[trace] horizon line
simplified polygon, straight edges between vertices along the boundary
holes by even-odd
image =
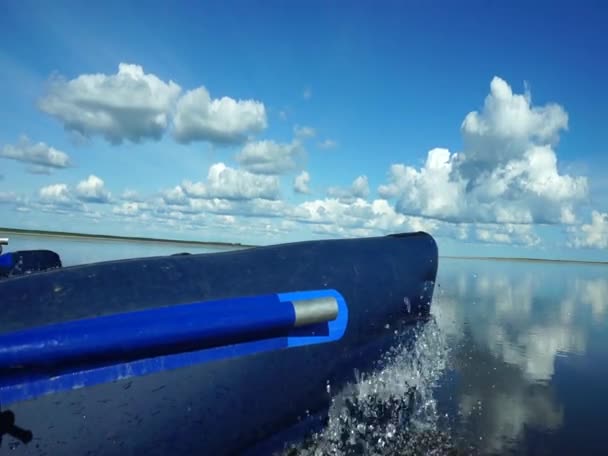
[[[245,244],[236,242],[216,241],[204,241],[134,236],[114,235],[90,233],[84,233],[18,228],[0,227],[0,233],[33,236],[65,237],[127,241],[147,242],[166,243],[188,245],[196,245],[210,247],[229,247],[246,248],[259,247],[260,245]],[[608,265],[608,261],[604,260],[587,260],[567,259],[524,257],[471,256],[450,255],[439,255],[439,258],[452,259],[494,261],[512,261],[535,262],[567,263]]]

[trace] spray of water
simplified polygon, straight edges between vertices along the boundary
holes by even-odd
[[[448,349],[443,335],[435,321],[431,319],[399,333],[396,344],[384,354],[373,370],[367,373],[356,372],[355,381],[349,384],[333,397],[326,424],[322,430],[311,435],[303,441],[290,446],[280,454],[286,456],[365,455],[385,455],[450,454],[452,450],[448,436],[439,430],[437,405],[433,395],[434,388],[446,366]]]

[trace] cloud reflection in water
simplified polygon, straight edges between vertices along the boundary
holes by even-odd
[[[597,267],[578,266],[543,263],[442,260],[439,274],[439,288],[434,301],[433,312],[451,347],[449,379],[445,386],[443,407],[454,415],[453,433],[459,435],[463,448],[473,446],[483,453],[495,453],[510,450],[524,452],[527,444],[526,439],[530,429],[540,433],[557,432],[564,424],[566,411],[554,384],[557,358],[584,357],[589,343],[590,321],[597,325],[605,321],[608,308],[608,278],[604,277],[606,271]]]

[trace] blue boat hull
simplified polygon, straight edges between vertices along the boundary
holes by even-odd
[[[0,279],[53,269],[62,267],[62,264],[59,256],[57,253],[47,250],[24,250],[0,254]]]
[[[279,293],[313,289],[336,289],[348,304],[349,320],[345,334],[339,341],[266,352],[210,362],[121,381],[68,391],[10,404],[17,425],[32,431],[34,439],[30,444],[17,446],[16,453],[89,454],[235,454],[293,424],[308,411],[314,413],[330,404],[327,383],[336,388],[352,379],[354,369],[364,370],[391,341],[394,329],[399,325],[428,316],[437,269],[437,248],[433,239],[424,232],[375,238],[304,242],[213,254],[146,258],[73,267],[4,280],[0,284],[3,318],[0,322],[0,334],[50,323],[203,300],[219,299],[256,294]]]

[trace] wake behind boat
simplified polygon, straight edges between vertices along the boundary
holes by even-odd
[[[394,327],[428,317],[437,269],[437,248],[433,238],[424,232],[372,238],[302,242],[220,253],[144,258],[69,267],[8,278],[0,282],[3,318],[0,323],[0,406],[12,412],[14,424],[32,432],[39,449],[30,444],[18,446],[16,454],[43,451],[53,454],[121,454],[136,453],[235,454],[296,423],[306,412],[317,413],[330,405],[327,383],[337,387],[352,379],[356,369],[365,369],[389,342]]]

